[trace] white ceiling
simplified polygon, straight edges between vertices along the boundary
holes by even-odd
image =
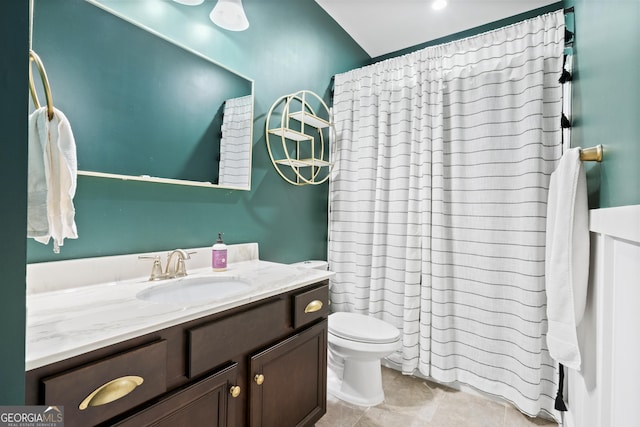
[[[372,58],[423,43],[519,14],[557,2],[557,0],[448,0],[449,4],[444,10],[434,11],[431,6],[432,0],[315,0]]]

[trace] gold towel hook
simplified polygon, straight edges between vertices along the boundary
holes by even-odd
[[[602,162],[603,158],[603,147],[600,143],[598,146],[580,150],[580,160],[585,161],[591,161]]]
[[[32,67],[31,66],[31,61],[35,62],[39,72],[44,89],[47,106],[47,111],[49,120],[52,120],[54,115],[54,108],[51,91],[45,68],[39,56],[31,49],[29,52],[30,61],[29,72],[29,88],[35,107],[40,109],[40,104],[38,98],[33,79]]]

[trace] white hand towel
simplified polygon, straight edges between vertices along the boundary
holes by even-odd
[[[45,106],[32,113],[29,119],[28,189],[27,236],[47,245],[51,237],[54,242],[54,252],[59,252],[59,246],[62,246],[65,238],[77,238],[73,200],[76,191],[77,165],[75,140],[68,120],[62,112],[55,108],[53,119],[49,122]]]
[[[576,327],[580,322],[584,313],[586,302],[589,266],[589,240],[586,177],[580,156],[580,148],[573,148],[566,151],[551,177],[548,197],[547,214],[545,270],[546,278],[547,314],[548,322],[547,343],[551,357],[558,362],[568,367],[580,370],[581,358],[577,338]]]

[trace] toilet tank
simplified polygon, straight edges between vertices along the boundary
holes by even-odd
[[[308,260],[306,261],[298,262],[290,265],[297,267],[300,267],[321,270],[327,270],[328,268],[328,263],[327,261],[319,260]]]

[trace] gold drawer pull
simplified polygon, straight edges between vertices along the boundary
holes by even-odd
[[[233,398],[237,398],[240,395],[241,391],[241,390],[240,386],[236,386],[238,385],[234,386],[231,386],[229,390],[230,393]]]
[[[255,375],[254,380],[258,385],[262,385],[264,381],[264,375],[260,374],[256,374],[258,375]]]
[[[125,376],[113,380],[99,387],[85,398],[79,405],[79,410],[84,410],[90,406],[100,406],[117,400],[129,394],[137,387],[143,383],[143,378],[138,376]]]
[[[319,311],[323,306],[323,302],[319,300],[314,300],[307,304],[304,311],[306,313],[311,313]]]

